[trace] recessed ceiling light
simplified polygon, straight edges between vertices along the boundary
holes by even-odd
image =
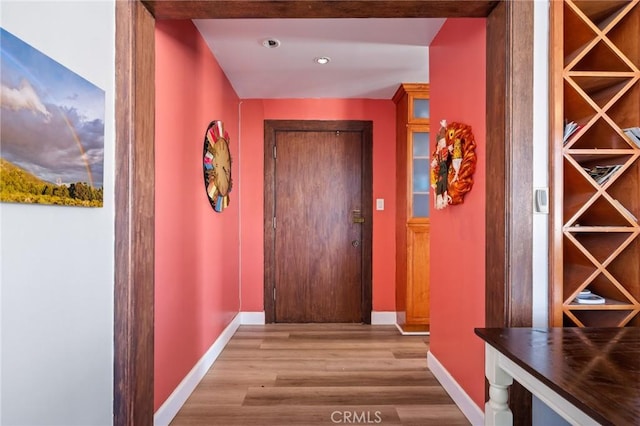
[[[317,63],[322,65],[327,64],[329,63],[331,59],[328,57],[317,57],[313,60]]]
[[[262,45],[267,48],[275,48],[279,47],[281,43],[280,42],[279,40],[272,38],[267,38],[269,39],[265,39],[262,41]]]

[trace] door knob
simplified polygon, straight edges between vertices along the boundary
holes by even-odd
[[[354,240],[351,242],[352,246],[356,248],[360,246],[360,241],[358,240]]]

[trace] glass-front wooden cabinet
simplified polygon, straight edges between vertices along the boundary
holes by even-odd
[[[412,155],[411,170],[411,216],[415,218],[429,218],[430,163],[429,165],[429,126],[417,125],[407,129],[409,135]]]
[[[430,179],[430,132],[429,121],[430,105],[428,84],[420,83],[402,83],[393,98],[396,105],[396,283],[396,300],[397,322],[403,332],[429,332],[429,249]]]

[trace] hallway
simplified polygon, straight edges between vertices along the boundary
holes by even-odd
[[[429,342],[429,336],[401,336],[395,326],[376,326],[356,324],[271,324],[262,326],[240,326],[211,369],[206,375],[175,418],[171,425],[309,425],[329,424],[438,425],[468,425],[468,421],[427,368],[426,358]]]

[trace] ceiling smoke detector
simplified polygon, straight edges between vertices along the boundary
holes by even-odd
[[[273,38],[263,39],[262,44],[263,46],[271,49],[279,47],[281,43],[280,42],[279,40]]]

